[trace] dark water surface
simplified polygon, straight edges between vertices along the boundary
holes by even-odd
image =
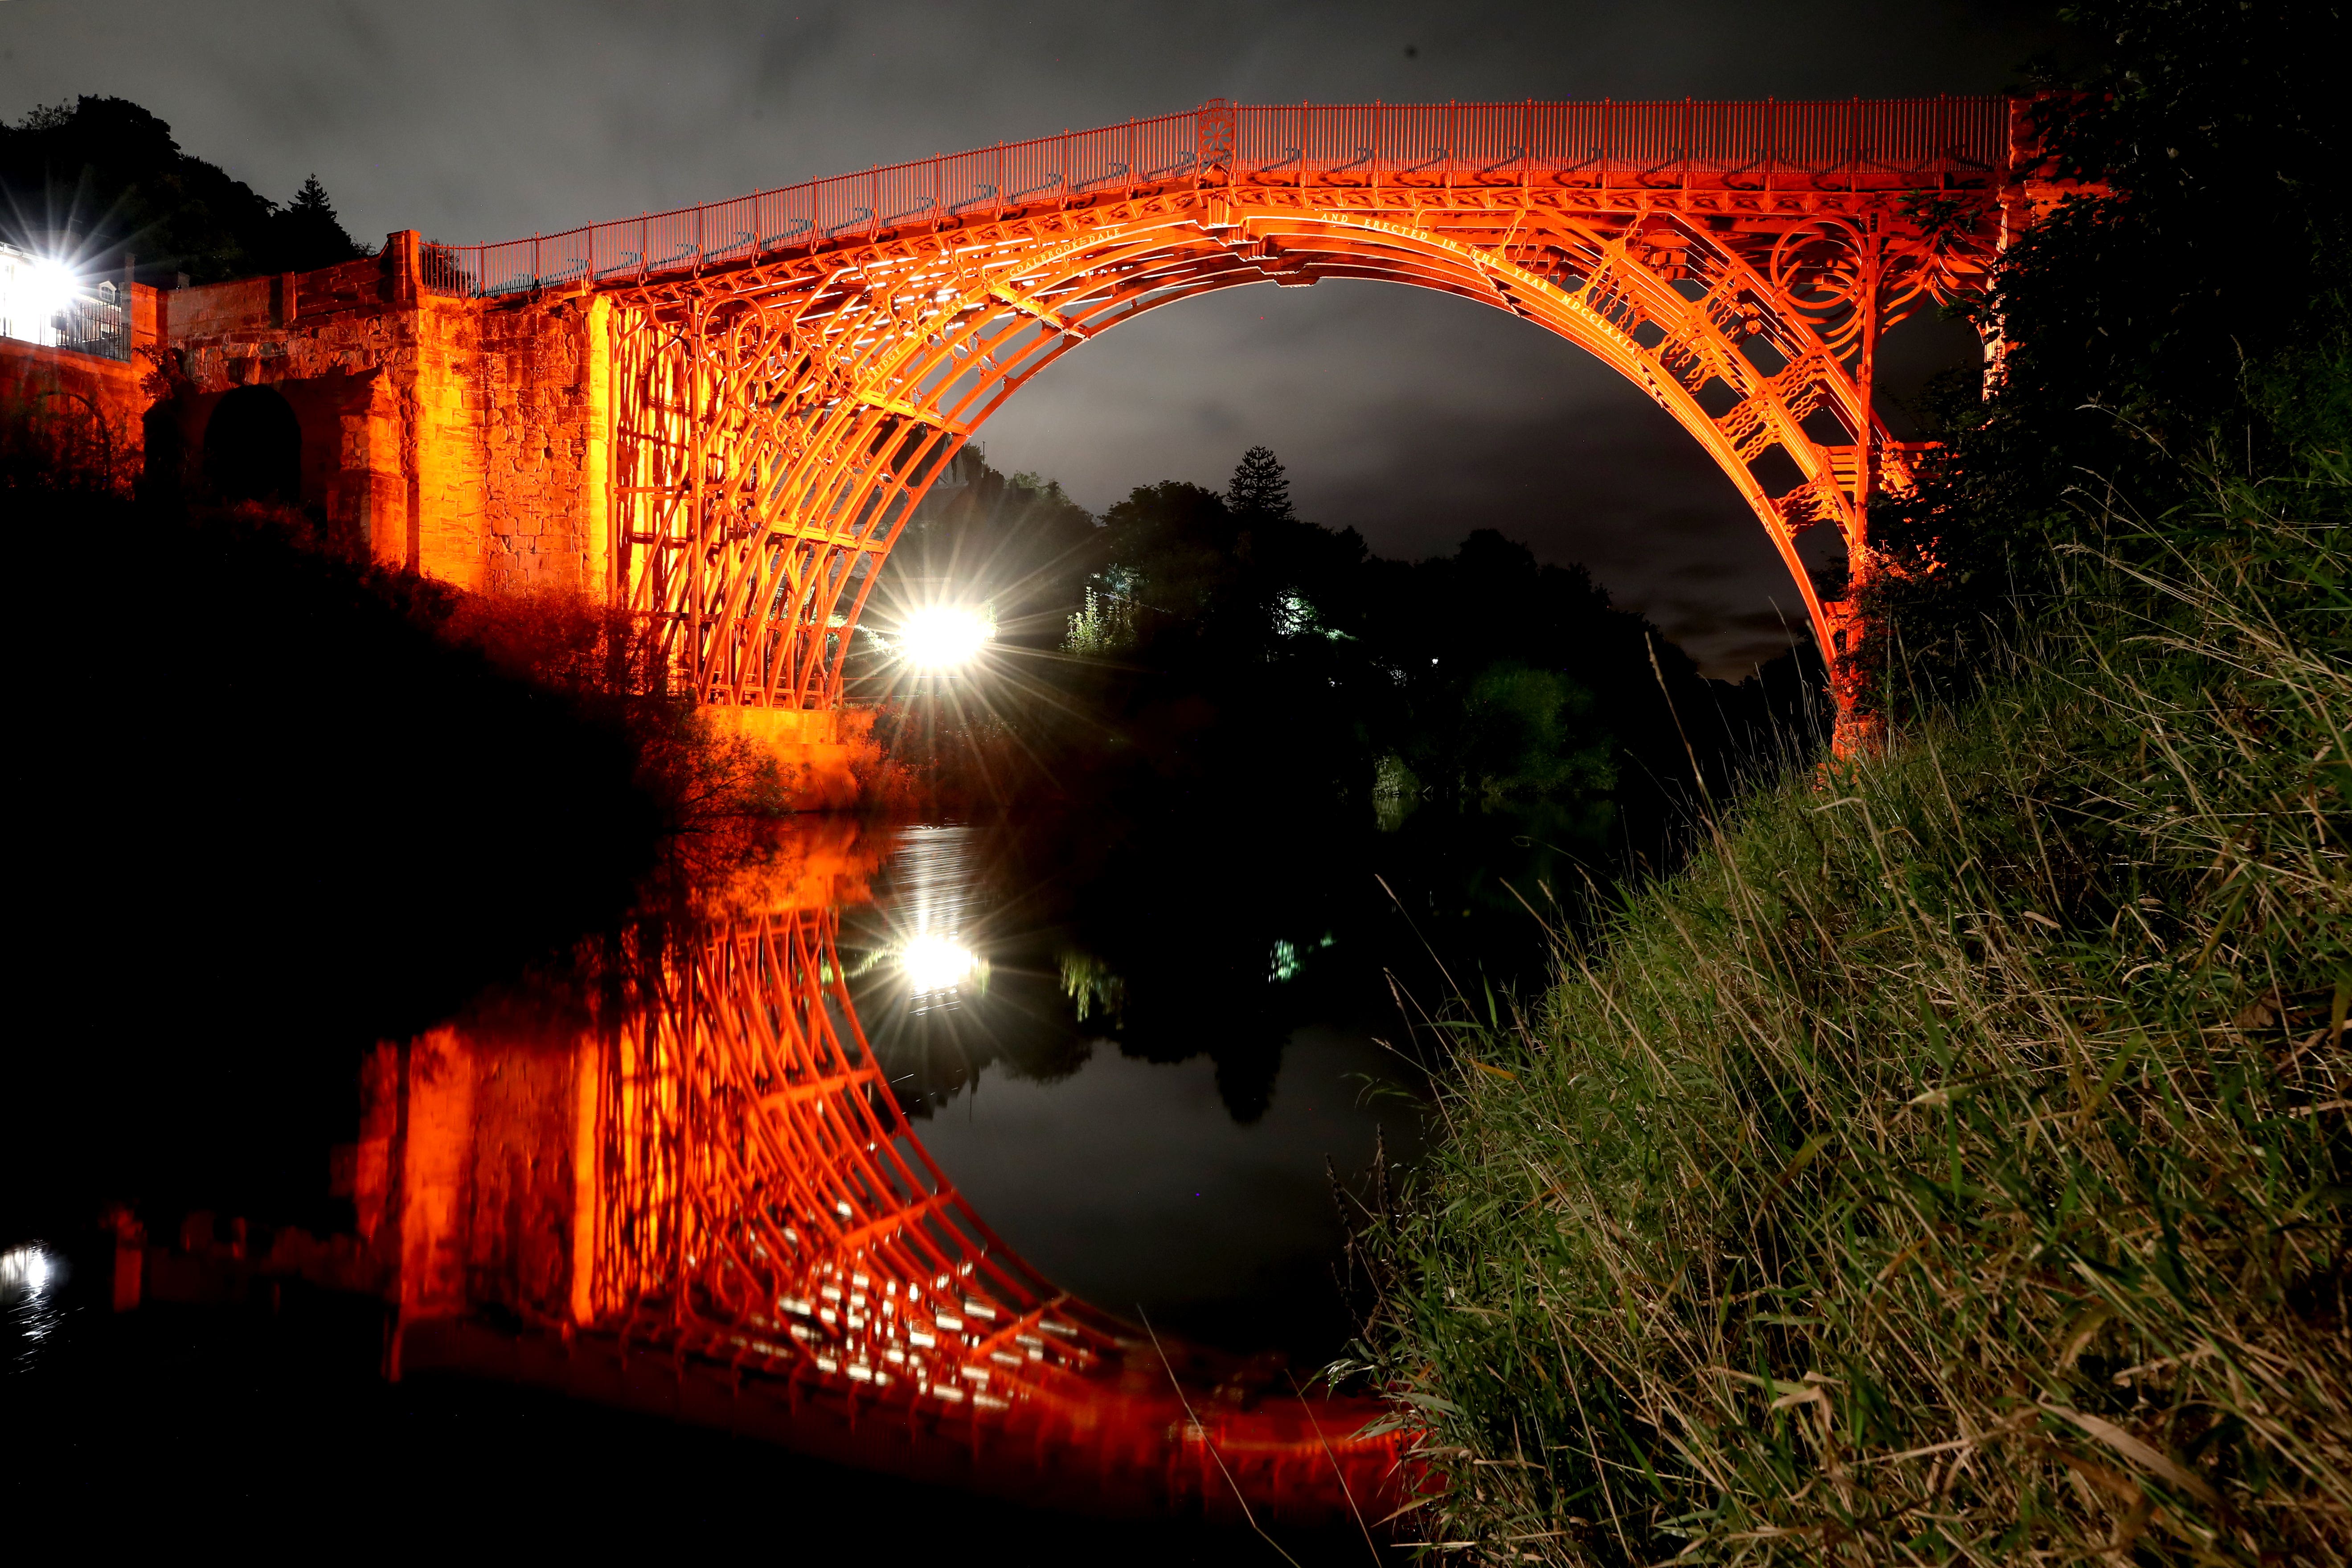
[[[308,1512],[361,1478],[403,1489],[417,1528],[552,1502],[547,1534],[572,1534],[592,1501],[621,1530],[658,1529],[662,1498],[699,1484],[822,1512],[827,1500],[926,1535],[950,1525],[1001,1545],[1175,1562],[1234,1554],[1225,1454],[1264,1453],[1264,1524],[1297,1502],[1293,1552],[1361,1561],[1369,1547],[1344,1511],[1310,1507],[1317,1489],[1354,1506],[1332,1447],[1371,1406],[1297,1403],[1297,1389],[1345,1348],[1363,1304],[1346,1275],[1343,1206],[1381,1161],[1402,1174],[1425,1137],[1421,1012],[1539,979],[1546,942],[1533,914],[1602,857],[1589,823],[1521,816],[1341,818],[1191,817],[887,827],[803,819],[750,849],[687,845],[649,884],[635,915],[408,1040],[370,1044],[322,1021],[317,1040],[240,1040],[233,1011],[159,1037],[169,1000],[137,993],[58,1036],[73,1070],[37,1079],[71,1137],[20,1140],[0,1243],[0,1368],[12,1436],[42,1448],[5,1473],[18,1495],[71,1512],[100,1496],[179,1508],[191,1499]],[[137,1156],[158,1138],[108,1140],[104,1128],[170,1125],[169,1160]],[[1178,1520],[1144,1526],[1076,1521],[1097,1505]],[[142,1268],[136,1310],[113,1310],[131,1253]],[[856,1539],[871,1525],[843,1518],[801,1539]]]
[[[1411,1165],[1423,1139],[1423,1052],[1412,1019],[1446,1006],[1454,991],[1522,984],[1541,973],[1542,931],[1506,882],[1539,905],[1564,864],[1528,819],[1430,816],[1382,835],[1374,824],[1257,823],[1212,835],[1181,825],[1088,845],[1032,824],[929,826],[901,831],[866,901],[845,909],[841,944],[860,1016],[893,1088],[933,1157],[1009,1243],[1076,1295],[1236,1352],[1280,1350],[1307,1370],[1342,1353],[1356,1320],[1338,1268],[1345,1238],[1334,1182],[1360,1188],[1378,1153],[1395,1169]]]

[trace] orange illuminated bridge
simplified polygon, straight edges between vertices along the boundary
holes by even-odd
[[[1009,395],[1062,353],[1144,311],[1223,287],[1365,278],[1442,289],[1517,314],[1587,349],[1672,413],[1728,475],[1782,556],[1824,649],[1843,650],[1851,629],[1800,563],[1796,535],[1813,526],[1836,530],[1857,583],[1871,570],[1864,523],[1873,493],[1909,483],[1911,455],[1874,412],[1874,354],[1881,335],[1907,314],[1980,292],[2012,202],[2011,103],[1985,98],[1880,101],[1242,106],[1214,101],[1193,112],[961,153],[507,245],[425,247],[425,289],[489,300],[583,289],[610,295],[614,522],[607,591],[659,626],[680,683],[707,703],[799,708],[837,705],[846,637],[908,513],[955,451]],[[1796,481],[1770,494],[1758,469],[1776,451]]]
[[[1991,260],[2053,194],[2020,152],[2021,103],[1984,98],[1872,101],[1240,106],[1213,101],[1195,111],[947,156],[508,244],[453,247],[395,233],[379,255],[314,271],[162,292],[135,288],[131,345],[154,374],[121,365],[122,396],[147,409],[109,436],[108,450],[144,450],[149,479],[301,502],[350,550],[475,591],[584,595],[635,613],[669,689],[709,706],[721,724],[786,745],[842,742],[844,658],[881,565],[917,502],[990,414],[1057,356],[1143,312],[1223,287],[1371,279],[1447,291],[1517,315],[1594,353],[1668,411],[1720,465],[1780,554],[1833,665],[1853,638],[1851,600],[1823,603],[1798,552],[1804,530],[1831,529],[1856,584],[1875,572],[1865,527],[1873,497],[1910,484],[1916,451],[1890,437],[1874,399],[1880,340],[1907,315],[1983,293]]]

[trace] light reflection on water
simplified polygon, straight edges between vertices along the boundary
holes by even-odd
[[[956,827],[910,829],[891,863],[896,880],[904,890],[889,910],[898,966],[908,986],[915,1014],[956,1006],[966,988],[985,989],[988,973],[986,961],[963,941],[971,881],[965,866],[970,851],[970,829]]]
[[[1309,1366],[1338,1353],[1354,1327],[1336,1269],[1345,1243],[1331,1181],[1361,1176],[1376,1158],[1411,1159],[1422,1136],[1418,1106],[1400,1091],[1402,1064],[1358,1021],[1318,1016],[1315,1006],[1216,1033],[1213,1019],[1180,1055],[1157,1043],[1133,1049],[1123,1026],[1130,997],[1127,980],[1075,930],[1048,890],[1029,886],[984,834],[962,826],[904,830],[872,885],[873,902],[844,909],[844,955],[876,1058],[943,1171],[1015,1249],[1075,1294],[1240,1352],[1279,1347]],[[1234,933],[1200,928],[1177,910],[1150,941],[1154,960],[1198,964],[1191,1002],[1224,986],[1250,1003],[1285,988],[1336,946],[1328,931],[1259,943],[1247,901],[1237,901]],[[1219,1047],[1272,1026],[1263,1098],[1237,1110]],[[1226,963],[1215,944],[1231,934],[1244,960]],[[1288,962],[1266,967],[1268,944]]]
[[[915,999],[924,1002],[959,992],[961,985],[973,977],[982,962],[971,950],[941,936],[924,934],[910,939],[899,952],[899,963]]]
[[[1170,1232],[1179,1268],[1095,1301],[1024,1255],[1033,1238],[1072,1258],[1117,1252],[1018,1180],[997,1187],[1012,1213],[982,1214],[918,1136],[873,1030],[935,1041],[971,1073],[991,1060],[1034,1064],[1038,1034],[1091,1054],[1049,953],[961,829],[919,830],[893,844],[850,822],[782,828],[772,854],[688,905],[667,905],[582,951],[579,968],[372,1054],[363,1072],[359,1140],[341,1158],[357,1226],[352,1237],[274,1237],[262,1266],[337,1289],[381,1289],[394,1311],[386,1366],[538,1382],[572,1395],[690,1410],[812,1454],[1057,1505],[1224,1517],[1246,1507],[1300,1523],[1347,1517],[1356,1495],[1401,1500],[1410,1485],[1393,1430],[1366,1430],[1385,1407],[1369,1392],[1308,1393],[1258,1351],[1299,1342],[1279,1315],[1297,1300],[1339,1300],[1329,1282],[1277,1280],[1213,1343],[1192,1342],[1184,1313],[1202,1292],[1231,1304],[1215,1261],[1264,1253],[1267,1214],[1298,1219],[1328,1202],[1312,1182],[1221,1192],[1216,1137],[1276,1149],[1287,1117],[1248,1127],[1187,1112],[1224,1099],[1206,1063],[1175,1073],[1108,1056],[1019,1132],[1049,1177],[1116,1202],[1123,1172],[1186,1184],[1205,1206],[1242,1208],[1224,1231]],[[1321,1263],[1338,1249],[1328,1236],[1305,1249]],[[840,940],[853,916],[865,940]]]
[[[53,1342],[68,1310],[58,1296],[67,1276],[66,1258],[36,1242],[0,1252],[0,1321],[5,1321],[7,1344],[7,1371],[12,1373],[29,1371]]]
[[[321,1225],[280,1206],[225,1240],[176,1210],[144,1213],[151,1301],[278,1303],[281,1283],[382,1301],[387,1373],[464,1373],[718,1423],[837,1460],[1055,1505],[1230,1513],[1226,1449],[1249,1455],[1248,1496],[1296,1521],[1349,1516],[1350,1489],[1410,1489],[1372,1390],[1299,1391],[1355,1327],[1339,1272],[1346,1244],[1331,1180],[1413,1157],[1418,1107],[1366,1091],[1412,1080],[1364,1021],[1386,998],[1370,873],[1259,839],[1189,842],[1101,872],[997,825],[887,830],[844,819],[802,820],[735,852],[681,858],[627,922],[433,1026],[371,1047],[359,1071],[360,1113],[307,1168],[343,1205]],[[28,1258],[5,1300],[13,1367],[54,1336],[62,1318]]]

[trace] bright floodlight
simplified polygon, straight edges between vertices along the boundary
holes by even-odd
[[[917,995],[954,988],[971,975],[978,963],[975,952],[940,937],[927,934],[915,937],[905,944],[899,955],[900,963]]]
[[[74,296],[78,280],[72,269],[54,258],[37,258],[26,269],[26,289],[31,304],[36,310],[49,314],[64,308]]]
[[[46,345],[58,343],[57,315],[69,306],[78,290],[78,280],[71,268],[58,258],[26,254],[0,245],[0,333]]]
[[[936,670],[950,669],[970,663],[993,636],[993,626],[986,617],[971,610],[955,606],[935,605],[916,610],[903,620],[898,630],[903,658],[919,668]]]
[[[49,1258],[38,1246],[25,1246],[0,1254],[0,1294],[14,1294],[20,1291],[28,1296],[39,1297],[47,1287],[53,1270]]]

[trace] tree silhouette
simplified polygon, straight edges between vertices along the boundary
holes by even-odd
[[[272,262],[284,270],[306,270],[363,254],[345,230],[327,193],[313,174],[304,182],[292,202],[271,216]]]
[[[324,189],[313,173],[306,177],[289,210],[298,215],[335,220],[336,213]]]
[[[111,268],[126,252],[137,254],[142,280],[167,287],[178,272],[200,283],[264,272],[307,270],[364,254],[341,227],[325,191],[313,177],[289,205],[279,206],[212,163],[182,152],[166,122],[134,103],[121,99],[84,96],[70,103],[34,109],[13,124],[0,121],[0,239],[39,252],[69,247],[82,263]]]
[[[1285,468],[1271,449],[1260,444],[1248,449],[1235,468],[1225,500],[1231,512],[1242,521],[1295,521]]]

